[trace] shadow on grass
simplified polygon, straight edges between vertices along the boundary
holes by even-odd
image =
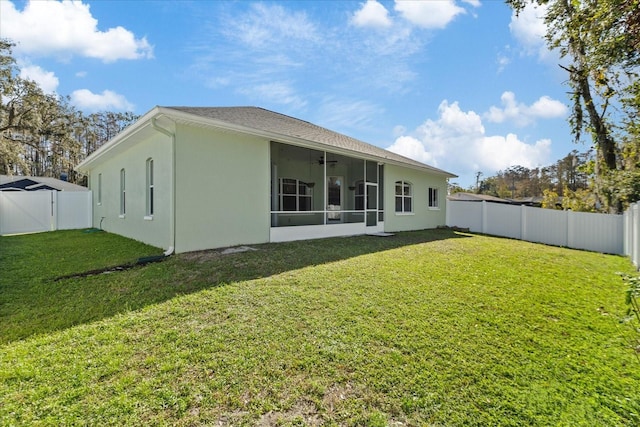
[[[361,236],[254,245],[246,252],[224,254],[222,249],[186,253],[173,256],[163,262],[136,267],[123,271],[80,277],[71,277],[60,280],[61,276],[76,274],[133,261],[138,257],[156,254],[160,250],[108,233],[79,236],[80,232],[55,232],[13,241],[3,236],[0,248],[0,260],[7,275],[0,276],[0,344],[6,343],[99,320],[166,301],[172,298],[231,283],[266,277],[306,267],[324,264],[397,248],[447,239],[470,237],[450,230],[438,229],[410,232],[401,232],[389,237]]]

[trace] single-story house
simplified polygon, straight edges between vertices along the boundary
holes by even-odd
[[[31,191],[50,190],[59,191],[88,191],[88,188],[82,186],[58,179],[50,177],[14,176],[4,175],[0,175],[0,191]]]
[[[79,164],[76,170],[88,174],[94,202],[93,217],[94,226],[178,253],[237,245],[432,228],[445,224],[447,180],[455,175],[305,121],[257,107],[155,107]]]

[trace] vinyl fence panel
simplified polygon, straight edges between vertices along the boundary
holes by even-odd
[[[11,234],[33,232],[51,231],[55,229],[55,192],[50,191],[16,192],[6,192],[0,192],[0,234]]]
[[[569,241],[567,246],[574,248],[614,254],[623,254],[623,241],[624,225],[622,215],[613,215],[578,212],[570,212],[569,235]]]
[[[60,192],[56,195],[58,200],[57,207],[57,229],[62,230],[70,229],[89,228],[92,226],[92,193],[88,191],[86,192]]]
[[[568,240],[568,217],[569,212],[544,209],[529,207],[524,207],[525,213],[526,223],[525,227],[526,231],[523,240],[557,246],[567,246]]]
[[[447,225],[469,228],[473,232],[482,232],[483,224],[483,204],[475,202],[463,201],[451,201],[447,200]]]
[[[486,225],[483,232],[487,234],[497,235],[517,239],[521,239],[522,235],[522,224],[521,211],[520,207],[495,203],[487,203],[485,206],[486,217],[484,219]]]

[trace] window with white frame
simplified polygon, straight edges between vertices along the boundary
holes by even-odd
[[[100,172],[98,175],[98,180],[97,199],[97,204],[100,205],[102,204],[102,175]]]
[[[123,216],[126,214],[126,188],[125,177],[126,179],[125,169],[123,168],[120,172],[120,215]]]
[[[431,187],[427,190],[429,190],[428,197],[428,207],[434,209],[439,208],[439,193],[437,188],[433,188]]]
[[[395,213],[408,213],[412,212],[412,183],[405,181],[395,181]]]
[[[312,184],[295,179],[285,178],[281,178],[279,185],[279,210],[284,211],[312,211]]]
[[[146,163],[146,216],[154,216],[154,163],[153,159],[149,158]]]

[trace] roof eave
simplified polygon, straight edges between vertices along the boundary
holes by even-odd
[[[362,153],[353,150],[345,149],[318,142],[274,132],[261,130],[251,127],[231,123],[216,119],[165,107],[156,106],[93,153],[74,168],[78,171],[86,173],[92,168],[96,161],[112,152],[116,151],[118,147],[130,137],[150,127],[153,119],[158,119],[164,116],[173,121],[200,126],[220,129],[230,132],[252,135],[275,141],[313,149],[319,149],[345,155],[354,156],[368,160],[376,161],[417,170],[426,171],[439,175],[443,175],[447,178],[454,178],[458,175],[426,165],[423,166],[399,161],[389,158]]]
[[[443,175],[448,178],[456,178],[457,175],[426,165],[422,166],[398,161],[384,157],[367,154],[352,150],[344,149],[320,142],[310,140],[274,132],[265,131],[250,127],[235,124],[174,109],[162,107],[156,107],[160,110],[160,115],[166,115],[171,119],[208,127],[223,129],[229,131],[252,135],[261,137],[278,142],[287,143],[305,148],[320,149],[338,154],[353,156],[369,160],[410,168],[412,169],[431,172],[435,174]]]

